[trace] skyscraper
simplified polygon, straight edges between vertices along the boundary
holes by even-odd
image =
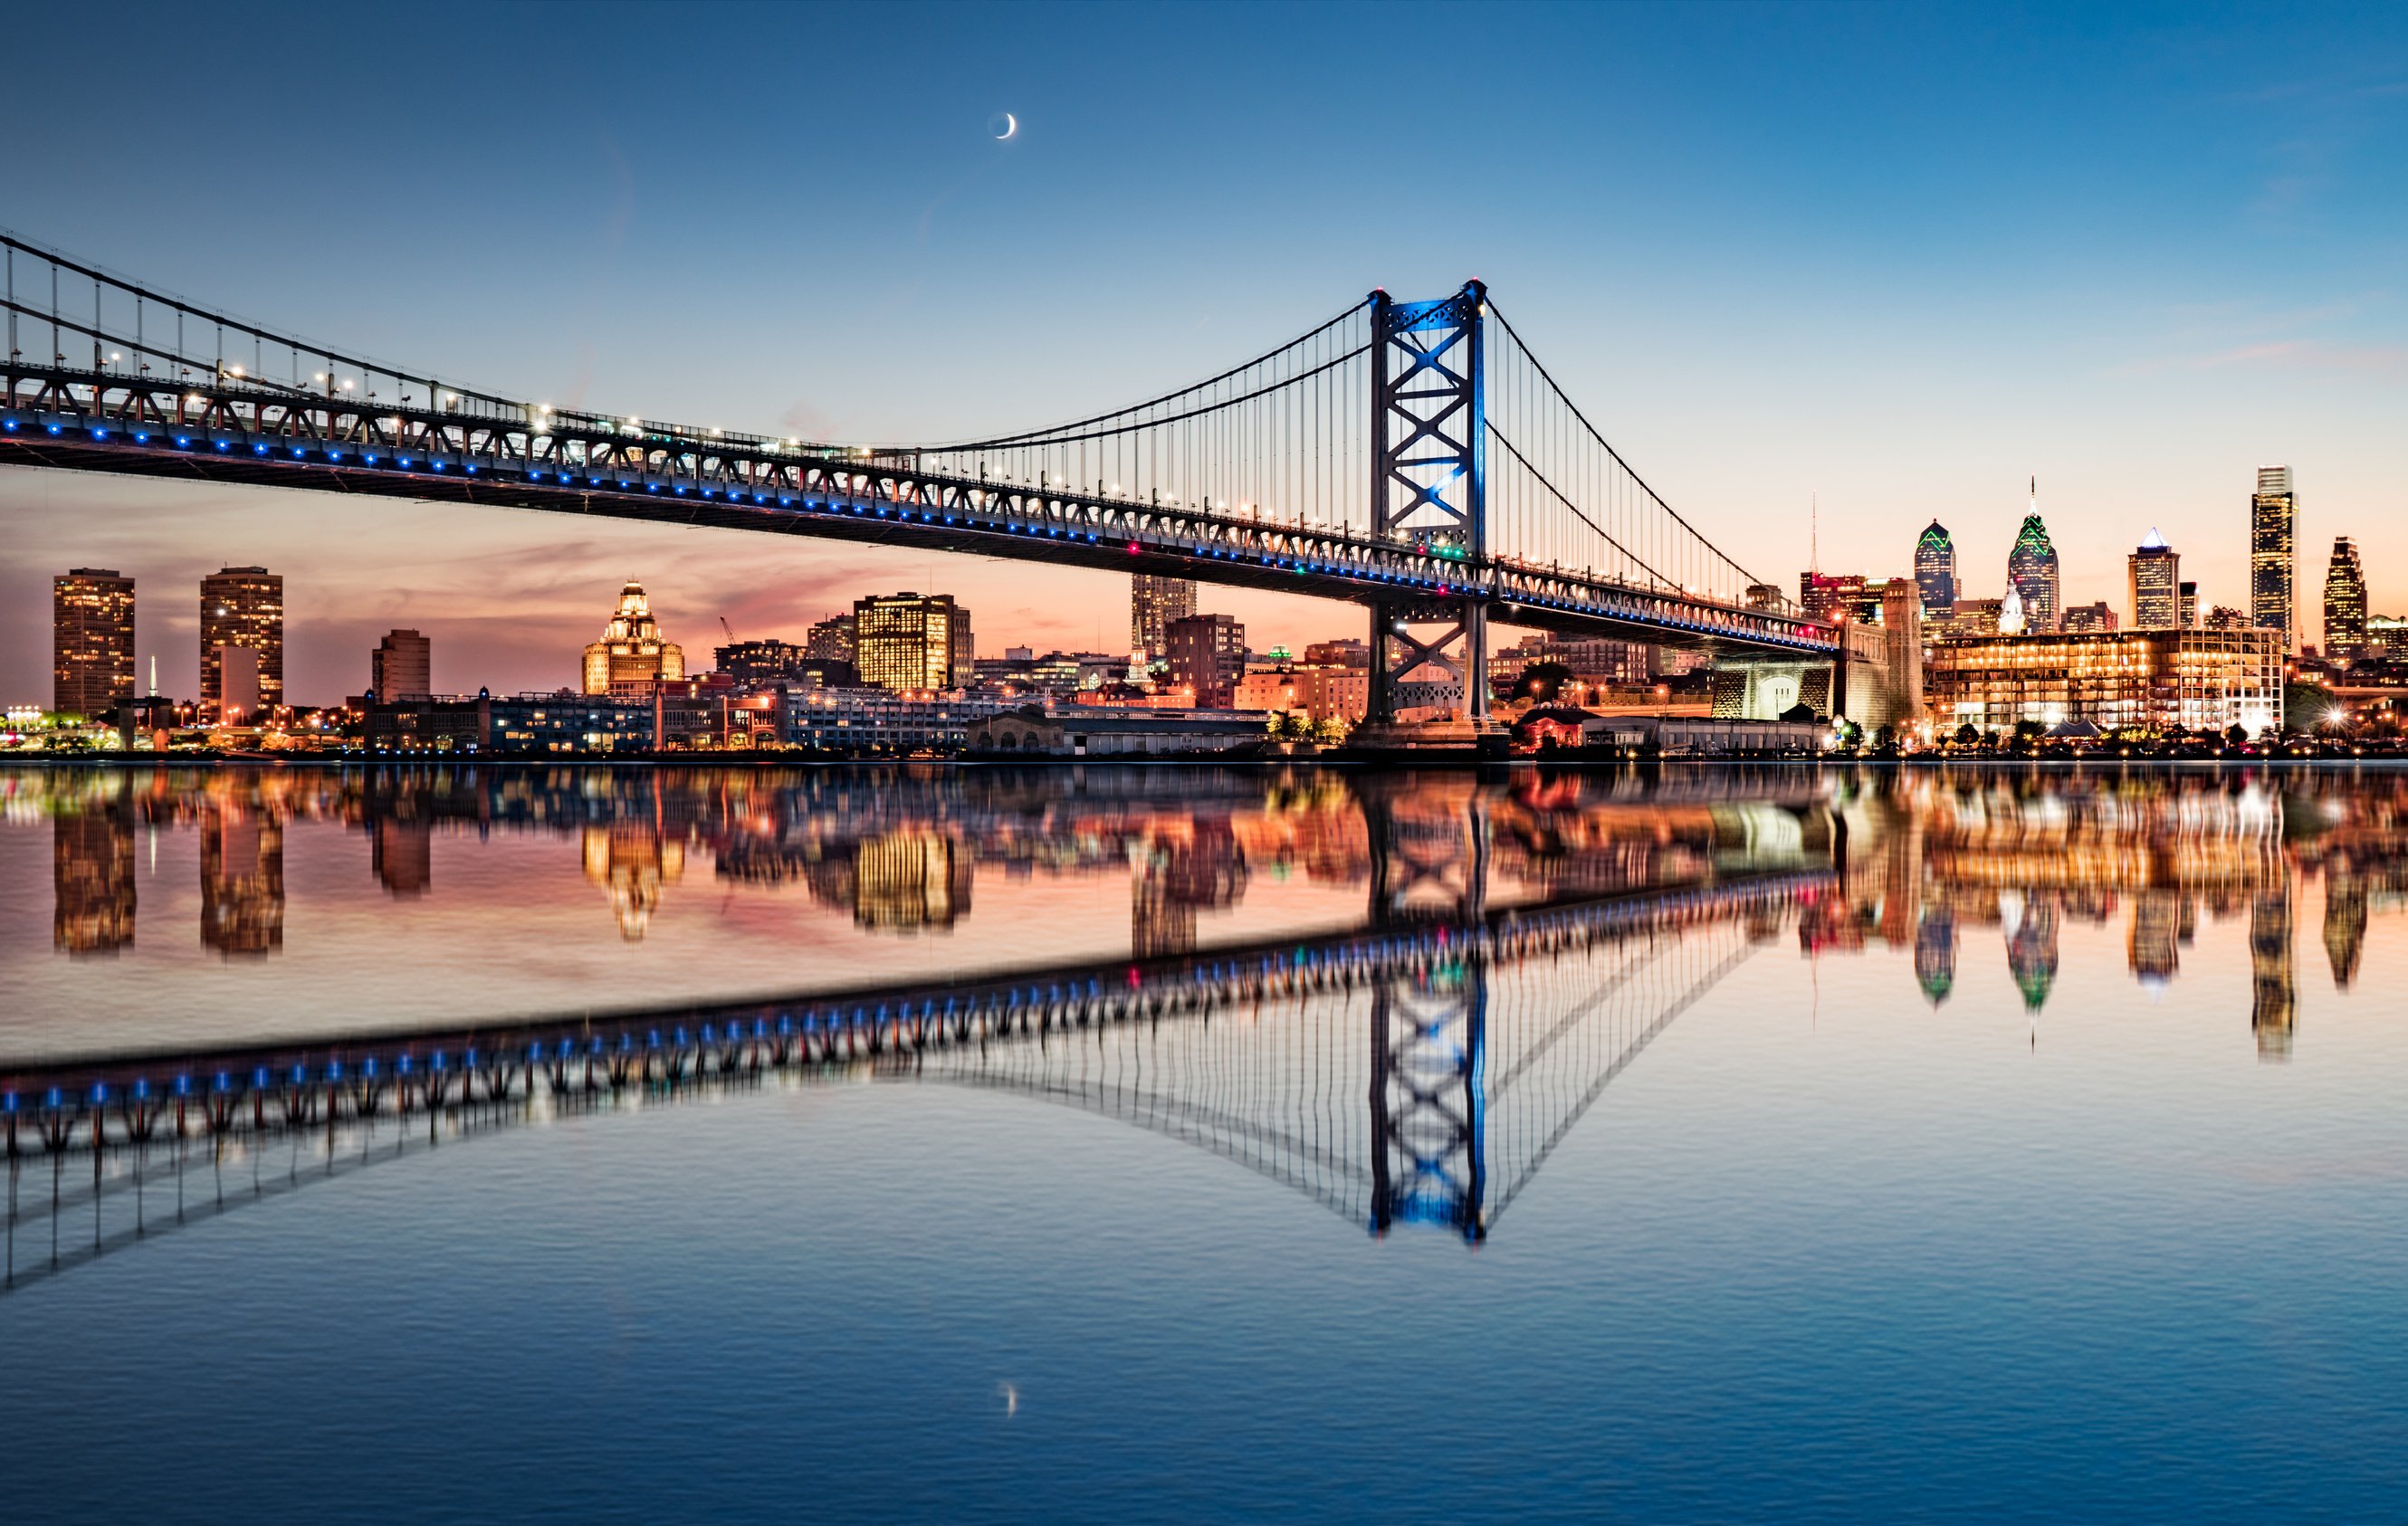
[[[2057,631],[2061,608],[2058,558],[2038,510],[2035,477],[2031,485],[2031,509],[2023,522],[2009,556],[2008,581],[2022,602],[2026,630],[2036,633]]]
[[[1199,614],[1171,621],[1166,629],[1165,649],[1172,685],[1192,688],[1197,707],[1226,708],[1234,703],[1236,684],[1244,677],[1245,658],[1244,627],[1232,617],[1220,614]]]
[[[2178,625],[2185,629],[2196,628],[2199,623],[2198,600],[2198,586],[2196,582],[2186,580],[2178,584]]]
[[[1955,549],[1949,531],[1935,519],[1919,536],[1914,558],[1915,580],[1920,590],[1924,619],[1936,622],[1949,619],[1957,596]]]
[[[2294,594],[2295,539],[2297,502],[2290,468],[2286,464],[2258,467],[2257,490],[2252,499],[2250,563],[2251,571],[2250,616],[2253,626],[2280,631],[2286,653],[2293,649],[2295,605]]]
[[[854,616],[849,612],[811,624],[807,631],[803,649],[809,657],[852,663],[855,660]]]
[[[2130,619],[2133,629],[2174,628],[2181,625],[2179,557],[2154,526],[2128,559]]]
[[[109,569],[78,568],[54,578],[54,709],[91,719],[108,715],[117,704],[134,698],[135,666],[135,580]]]
[[[1196,614],[1197,586],[1192,580],[1139,574],[1132,578],[1130,649],[1152,658],[1165,654],[1168,623]]]
[[[281,578],[260,566],[230,566],[202,579],[200,587],[200,696],[202,716],[214,720],[222,718],[223,649],[239,648],[255,654],[258,707],[265,713],[283,704],[283,590]]]
[[[855,663],[862,683],[896,691],[950,689],[967,685],[973,677],[974,646],[968,611],[957,606],[952,595],[923,595],[908,592],[856,600],[853,611]]]
[[[380,702],[409,697],[431,696],[431,641],[418,631],[396,629],[388,634],[371,654],[371,689]]]
[[[2323,649],[2325,657],[2354,660],[2365,655],[2367,632],[2367,587],[2358,553],[2350,536],[2337,536],[2329,563],[2324,596]]]
[[[612,684],[685,677],[681,647],[666,641],[651,610],[648,596],[639,582],[624,583],[619,602],[600,639],[582,649],[581,692],[587,694],[609,694]]]

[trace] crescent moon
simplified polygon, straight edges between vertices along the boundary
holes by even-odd
[[[1016,116],[1009,112],[1005,114],[1005,131],[998,135],[997,141],[1009,140],[1016,133],[1017,127]]]

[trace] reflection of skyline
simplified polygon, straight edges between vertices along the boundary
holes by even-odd
[[[215,802],[206,810],[201,826],[201,941],[224,956],[266,956],[282,947],[285,903],[283,877],[283,827],[281,821],[248,801]]]
[[[2296,981],[2294,968],[2292,910],[2287,878],[2262,890],[2252,901],[2249,934],[2253,987],[2252,1024],[2261,1057],[2272,1059],[2286,1058],[2291,1051],[2296,1016]]]
[[[2357,986],[2370,922],[2408,904],[2408,781],[2245,773],[2132,776],[1744,771],[1357,775],[1305,769],[688,770],[659,771],[422,766],[346,770],[52,770],[8,779],[7,799],[50,817],[56,949],[96,954],[131,947],[136,926],[133,825],[199,839],[202,946],[223,956],[269,954],[283,946],[285,825],[316,821],[355,833],[364,867],[396,915],[438,896],[431,868],[436,835],[566,837],[625,939],[641,940],[696,853],[729,888],[798,891],[881,934],[953,926],[979,914],[978,877],[1125,877],[1130,949],[1142,955],[1198,947],[1207,922],[1241,906],[1251,887],[1297,878],[1328,887],[1383,885],[1398,909],[1449,895],[1467,820],[1475,820],[1492,863],[1491,893],[1588,894],[1709,879],[1723,866],[1835,855],[1842,892],[1817,901],[1798,929],[1810,954],[1911,948],[1914,980],[1933,1006],[1956,1000],[1998,959],[2028,1008],[2056,999],[2066,928],[2120,923],[2126,973],[2152,992],[2184,977],[2200,913],[2250,929],[2255,1030],[2279,1054],[2296,1031],[2295,920],[2316,914],[2336,990]],[[1993,925],[2000,952],[1966,962],[1968,934]],[[1392,835],[1383,854],[1371,851],[1371,816]]]
[[[135,941],[136,904],[133,821],[123,802],[113,799],[104,806],[57,818],[53,820],[54,945],[73,955],[114,954]]]
[[[665,886],[677,884],[682,878],[686,844],[640,820],[585,826],[581,834],[583,872],[590,881],[604,888],[624,940],[641,941],[661,901]]]

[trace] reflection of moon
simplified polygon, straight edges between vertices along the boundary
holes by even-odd
[[[1004,1399],[1006,1406],[1006,1415],[1008,1419],[1016,1415],[1019,1396],[1015,1386],[1007,1380],[998,1383],[998,1391]]]
[[[987,124],[990,135],[999,141],[1010,139],[1016,133],[1017,127],[1016,117],[1008,111],[991,116]]]

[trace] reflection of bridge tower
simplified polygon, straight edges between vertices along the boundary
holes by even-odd
[[[2272,881],[2260,887],[2251,903],[2250,939],[2253,977],[2253,1025],[2260,1059],[2286,1059],[2292,1048],[2296,1013],[2296,986],[2293,955],[2293,921],[2288,875],[2280,871]]]
[[[201,823],[201,940],[205,947],[218,949],[222,955],[264,955],[281,948],[284,908],[281,825],[257,800],[211,799],[205,805]]]
[[[1484,951],[1469,947],[1426,969],[1383,975],[1372,991],[1370,1102],[1373,1169],[1371,1227],[1381,1234],[1397,1221],[1443,1224],[1476,1241],[1486,1234],[1486,1183],[1483,1132],[1489,970]],[[1383,780],[1366,780],[1363,805],[1372,860],[1370,917],[1373,927],[1397,927],[1435,919],[1466,927],[1485,916],[1489,850],[1486,800],[1467,779],[1398,792]]]
[[[54,819],[54,946],[75,956],[115,953],[135,941],[136,897],[132,816],[122,796],[113,794],[107,802],[92,801],[87,808]]]
[[[2354,980],[2359,963],[2368,917],[2367,888],[2355,875],[2337,875],[2329,870],[2326,877],[2323,936],[2336,990],[2346,991]]]

